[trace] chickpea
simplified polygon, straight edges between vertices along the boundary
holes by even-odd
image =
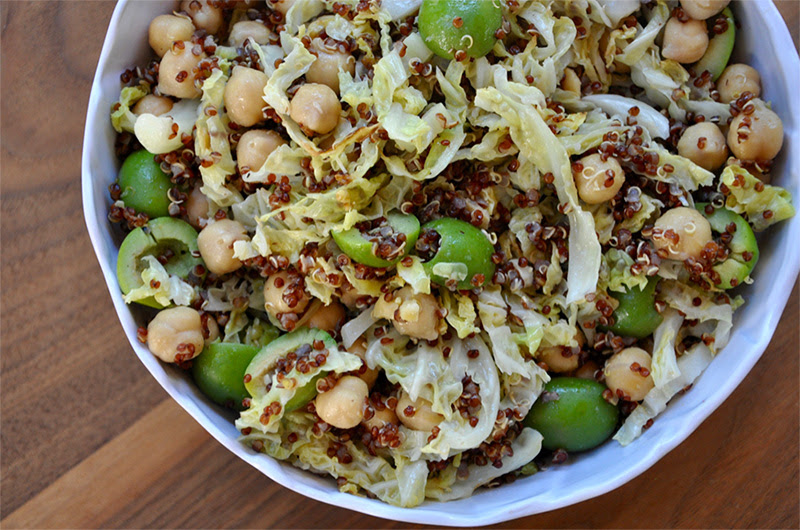
[[[296,0],[268,0],[274,10],[279,12],[284,15],[288,12],[291,7],[296,3]]]
[[[268,81],[267,75],[258,70],[241,66],[236,66],[224,90],[224,101],[229,117],[237,124],[247,127],[252,126],[264,120],[262,110],[266,103],[262,99],[265,86]]]
[[[650,374],[651,364],[651,355],[644,350],[636,347],[631,347],[622,350],[610,357],[605,363],[604,372],[606,384],[615,396],[630,401],[641,401],[654,386],[653,378]]]
[[[398,418],[394,410],[387,407],[382,403],[383,408],[378,407],[373,399],[370,399],[369,403],[374,413],[369,419],[366,419],[362,422],[370,431],[374,428],[380,429],[389,424],[397,425],[399,422]]]
[[[305,132],[310,135],[324,135],[334,130],[338,123],[341,111],[341,105],[335,92],[327,85],[312,83],[306,83],[298,89],[290,103],[289,113],[291,118],[298,123]]]
[[[430,294],[415,294],[409,285],[394,292],[391,301],[387,301],[382,296],[375,305],[373,311],[373,315],[378,318],[384,318],[391,320],[396,330],[402,334],[414,338],[429,340],[435,340],[439,335],[439,314],[440,307],[435,297]]]
[[[163,57],[159,66],[159,75],[158,90],[162,94],[188,99],[199,98],[202,92],[195,82],[193,70],[201,60],[206,57],[205,53],[196,56],[192,50],[193,46],[191,42],[186,41],[183,49],[176,48],[168,50]]]
[[[163,57],[176,41],[188,41],[192,38],[195,28],[192,22],[187,18],[182,16],[168,15],[159,15],[153,19],[149,26],[148,35],[149,44],[159,57]]]
[[[355,72],[355,58],[351,55],[339,51],[330,50],[323,45],[319,39],[314,39],[311,46],[311,50],[317,55],[316,59],[311,65],[305,75],[308,83],[313,83],[327,85],[337,94],[339,93],[339,79],[338,75],[339,71],[347,71],[353,76]]]
[[[236,47],[240,47],[244,46],[245,41],[248,40],[252,43],[263,45],[269,44],[272,34],[268,28],[263,24],[255,21],[243,21],[235,23],[230,32],[228,43]]]
[[[195,228],[199,230],[204,226],[209,214],[209,203],[205,195],[200,191],[201,186],[197,184],[188,195],[184,203],[187,218],[189,223]]]
[[[663,57],[685,64],[696,62],[704,55],[709,43],[705,21],[690,19],[683,23],[677,17],[671,17],[667,23],[664,32],[662,51]]]
[[[441,422],[445,418],[440,414],[434,412],[429,401],[421,397],[414,401],[403,391],[399,397],[396,409],[395,410],[399,421],[412,430],[425,431],[430,431]]]
[[[746,92],[750,92],[754,97],[759,97],[761,93],[761,80],[760,75],[757,70],[746,64],[732,64],[727,66],[715,84],[720,96],[720,101],[727,103],[737,100],[740,96]]]
[[[193,358],[200,354],[204,346],[201,317],[197,311],[188,307],[176,307],[161,310],[147,326],[147,343],[150,351],[160,359],[168,363],[182,362]]]
[[[346,316],[344,307],[339,303],[335,301],[326,306],[322,306],[314,312],[306,322],[306,325],[311,328],[320,329],[332,334],[338,331],[343,323]]]
[[[157,116],[165,114],[172,110],[173,106],[173,102],[168,97],[158,96],[152,94],[148,94],[138,101],[134,106],[132,110],[134,114],[138,115],[145,114],[151,114]]]
[[[756,160],[763,161],[770,160],[778,154],[783,144],[783,126],[780,117],[766,106],[762,100],[754,100],[745,106],[745,110],[732,120],[728,134],[728,144],[735,157],[744,160]],[[751,114],[747,114],[748,108],[751,104],[754,108]]]
[[[709,171],[714,171],[723,165],[729,155],[724,134],[716,124],[709,122],[701,122],[686,128],[677,145],[678,152],[681,156],[685,157],[701,167]]]
[[[222,9],[211,5],[207,0],[183,0],[181,3],[181,10],[187,12],[197,28],[203,30],[212,35],[216,34],[221,28],[224,22]]]
[[[265,283],[264,290],[265,305],[266,311],[274,316],[285,313],[301,313],[307,306],[309,302],[309,298],[304,289],[304,282],[303,277],[291,272],[283,271],[270,276]]]
[[[601,368],[596,362],[590,360],[584,364],[574,373],[574,377],[584,379],[595,380],[595,373]]]
[[[348,429],[354,427],[360,423],[364,416],[364,405],[369,392],[366,382],[354,376],[343,376],[330,391],[318,394],[315,400],[316,411],[320,418],[332,426],[343,429]]]
[[[703,249],[708,242],[712,240],[712,236],[710,224],[702,214],[693,208],[679,207],[668,210],[656,220],[651,240],[661,256],[663,250],[667,252],[665,258],[682,261],[691,258],[699,258]]]
[[[288,143],[277,132],[273,131],[254,129],[246,132],[241,136],[236,149],[237,163],[242,175],[248,171],[256,171],[260,170],[264,163],[272,152],[279,147]]]
[[[359,339],[347,349],[348,352],[358,356],[363,362],[364,367],[367,369],[362,373],[359,371],[358,377],[365,381],[370,389],[374,386],[379,374],[379,368],[371,369],[366,362],[366,341],[363,337]]]
[[[198,248],[208,270],[219,275],[235,271],[243,265],[241,261],[234,257],[233,243],[237,241],[250,240],[246,230],[241,223],[226,218],[207,225],[199,234],[197,240]]]
[[[576,370],[580,364],[580,351],[585,341],[583,334],[579,330],[575,335],[575,339],[578,343],[578,348],[573,348],[566,346],[554,346],[542,348],[538,351],[537,358],[547,364],[549,371],[557,373],[564,373]]]
[[[610,157],[604,161],[599,154],[591,154],[577,161],[581,168],[579,172],[573,170],[573,175],[580,198],[588,204],[600,204],[613,198],[621,188],[625,180],[625,174],[618,160],[614,157]]]
[[[561,82],[561,88],[566,91],[571,92],[575,94],[580,97],[581,93],[581,83],[580,79],[573,69],[567,67]]]
[[[723,10],[730,2],[730,0],[680,0],[681,6],[686,14],[693,19],[700,20],[705,20],[715,15]]]

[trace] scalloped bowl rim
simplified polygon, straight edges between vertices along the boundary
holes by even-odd
[[[313,499],[378,517],[405,522],[468,527],[491,524],[561,508],[609,492],[641,474],[689,436],[736,389],[769,344],[800,269],[800,245],[792,244],[800,238],[800,215],[783,223],[761,240],[763,248],[755,283],[747,288],[747,305],[739,310],[729,345],[721,352],[687,394],[675,399],[649,430],[627,448],[610,442],[587,454],[572,459],[570,463],[496,489],[481,490],[469,498],[448,503],[426,502],[415,508],[398,508],[376,500],[340,493],[332,482],[255,452],[239,443],[230,416],[208,401],[177,369],[162,364],[135,338],[142,311],[124,304],[115,274],[117,241],[112,234],[106,214],[110,201],[107,190],[119,167],[113,156],[113,133],[107,112],[119,92],[118,76],[126,65],[137,64],[146,57],[147,45],[125,46],[123,36],[142,39],[152,16],[169,11],[170,1],[146,2],[120,0],[115,8],[98,63],[88,106],[82,161],[82,191],[85,222],[115,308],[126,335],[136,355],[162,387],[223,446],[279,484]],[[744,61],[758,68],[764,81],[765,94],[784,121],[785,143],[777,164],[778,182],[789,190],[795,198],[800,197],[800,98],[792,97],[800,83],[800,61],[783,19],[772,2],[760,1],[736,5],[739,20],[754,33],[767,36],[759,40],[759,51],[736,52]],[[747,32],[737,39],[750,40],[749,50],[756,50]],[[758,278],[772,278],[770,286]]]

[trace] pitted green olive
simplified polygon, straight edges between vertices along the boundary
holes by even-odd
[[[749,276],[758,261],[759,255],[758,245],[753,231],[748,222],[741,216],[724,208],[714,209],[712,213],[707,212],[712,209],[707,203],[697,203],[696,207],[707,219],[713,231],[721,234],[729,232],[728,227],[733,228],[732,238],[728,245],[731,253],[726,260],[714,266],[713,270],[719,274],[720,282],[716,287],[723,289],[730,289],[742,284]]]
[[[169,177],[162,171],[153,154],[145,150],[140,150],[129,155],[123,163],[119,173],[118,182],[121,192],[120,197],[127,206],[146,214],[151,218],[164,217],[169,215],[168,209],[170,204],[170,200],[167,194],[172,185]]]
[[[524,421],[525,425],[539,431],[543,437],[542,447],[550,450],[563,449],[567,451],[583,451],[596,447],[610,437],[616,427],[619,413],[618,409],[603,398],[605,386],[593,380],[565,377],[552,378],[545,386],[545,392],[534,404]]]
[[[605,329],[613,332],[618,335],[639,338],[644,338],[650,335],[661,323],[663,318],[655,308],[655,290],[658,282],[658,278],[650,278],[646,286],[642,289],[635,287],[631,288],[624,292],[610,291],[608,294],[619,302],[619,306],[615,310],[612,316],[614,323]]]
[[[423,238],[426,231],[432,231],[439,235],[438,249],[432,259],[426,262],[424,266],[434,282],[444,286],[456,275],[464,277],[457,282],[457,289],[470,289],[481,286],[490,281],[496,269],[492,259],[494,251],[493,245],[482,231],[469,223],[453,218],[440,218],[425,224],[422,228]],[[444,275],[449,273],[453,274],[449,277]]]
[[[471,57],[482,57],[489,53],[497,40],[495,33],[502,27],[502,13],[499,2],[491,0],[423,0],[418,19],[419,30],[425,44],[435,53],[444,59],[453,59],[456,51],[463,51]]]
[[[332,237],[342,251],[353,260],[364,265],[381,268],[388,267],[396,263],[409,252],[413,249],[420,232],[420,223],[414,215],[407,215],[397,212],[391,212],[386,216],[385,221],[371,224],[376,226],[365,226],[363,231],[358,226],[341,232],[332,232]]]

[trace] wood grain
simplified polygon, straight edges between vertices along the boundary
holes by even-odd
[[[80,194],[80,157],[85,110],[93,73],[114,3],[110,2],[4,2],[0,2],[2,70],[0,74],[0,139],[2,143],[0,289],[2,354],[0,358],[0,526],[7,528],[187,527],[388,528],[407,527],[312,501],[279,486],[234,457],[207,434],[163,392],[132,354],[118,323],[83,225]],[[798,321],[800,317],[797,285],[769,349],[739,388],[687,441],[638,478],[611,493],[568,508],[499,525],[503,528],[548,527],[800,527],[798,447]],[[797,1],[778,2],[797,45],[800,5]]]

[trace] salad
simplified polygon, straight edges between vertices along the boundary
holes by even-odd
[[[336,480],[339,490],[409,508],[429,500],[448,501],[564,463],[573,455],[605,443],[632,444],[676,395],[688,389],[727,342],[745,285],[757,279],[758,233],[795,214],[789,192],[771,183],[771,167],[783,144],[782,121],[763,98],[759,72],[729,60],[736,41],[735,7],[726,0],[394,0],[185,0],[151,22],[147,38],[156,58],[121,74],[123,87],[110,112],[121,169],[111,191],[109,218],[124,232],[116,272],[125,302],[148,307],[138,337],[160,359],[189,372],[207,398],[233,411],[242,442],[254,450]]]

